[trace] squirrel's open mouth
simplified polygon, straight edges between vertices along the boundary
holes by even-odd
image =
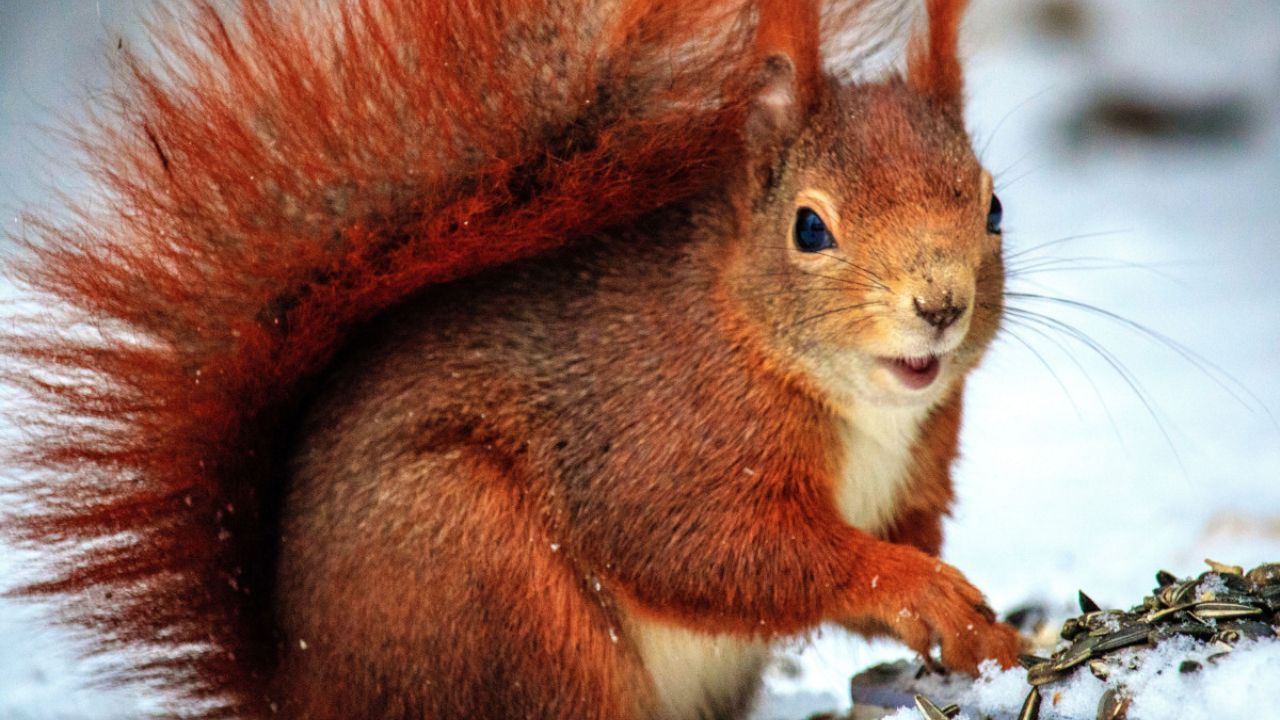
[[[918,390],[925,388],[932,384],[939,374],[941,361],[939,357],[930,355],[923,357],[882,359],[880,362],[887,367],[900,382],[909,389]]]

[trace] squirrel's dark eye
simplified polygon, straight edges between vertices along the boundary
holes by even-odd
[[[817,213],[808,208],[800,208],[797,212],[794,231],[795,243],[798,249],[804,252],[816,252],[834,247],[836,243],[831,233]]]
[[[991,197],[991,202],[987,218],[987,232],[991,234],[1002,234],[1002,221],[1003,211],[1002,204],[998,197],[993,193]]]

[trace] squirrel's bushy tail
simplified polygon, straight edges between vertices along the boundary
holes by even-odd
[[[158,57],[142,62],[125,48],[116,51],[124,78],[78,142],[101,194],[71,205],[68,221],[25,217],[12,274],[56,310],[21,320],[0,339],[8,378],[32,399],[16,418],[29,439],[14,460],[23,470],[18,509],[4,524],[11,538],[56,549],[54,565],[21,592],[82,597],[69,619],[90,623],[110,642],[159,641],[184,648],[128,672],[136,679],[203,678],[196,691],[231,691],[241,710],[261,699],[250,690],[274,657],[267,613],[281,457],[297,402],[352,327],[423,288],[548,249],[600,228],[626,222],[705,187],[737,151],[739,104],[750,82],[757,17],[766,10],[750,0],[355,0],[339,3],[243,3],[229,13],[203,1],[156,25]]]

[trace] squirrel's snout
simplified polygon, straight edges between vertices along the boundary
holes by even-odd
[[[913,298],[913,304],[916,314],[940,333],[944,331],[951,326],[964,315],[968,308],[965,302],[955,303],[951,293],[947,293],[943,298],[931,301],[918,297]]]

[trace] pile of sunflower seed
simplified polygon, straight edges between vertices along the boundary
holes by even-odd
[[[1028,683],[1033,686],[1018,720],[1033,720],[1038,716],[1039,688],[1067,678],[1082,665],[1104,682],[1118,667],[1137,668],[1142,654],[1119,652],[1130,648],[1153,647],[1177,635],[1190,636],[1208,643],[1217,651],[1206,658],[1211,664],[1230,653],[1241,639],[1276,638],[1280,633],[1280,563],[1264,564],[1246,572],[1240,567],[1207,561],[1211,569],[1195,578],[1180,579],[1165,571],[1156,573],[1157,588],[1139,604],[1127,611],[1101,608],[1083,592],[1078,593],[1081,615],[1066,620],[1059,637],[1070,644],[1047,657],[1027,655],[1019,658],[1028,672]],[[1100,703],[1098,719],[1119,720],[1127,714],[1128,701],[1122,688],[1111,688]],[[1202,668],[1197,660],[1185,660],[1177,669],[1185,674]]]
[[[1038,720],[1041,715],[1041,691],[1085,668],[1104,682],[1122,670],[1137,670],[1148,658],[1146,651],[1178,635],[1198,639],[1197,659],[1184,659],[1175,669],[1181,673],[1195,673],[1203,668],[1202,661],[1215,664],[1230,653],[1241,640],[1280,637],[1280,562],[1272,562],[1245,572],[1240,566],[1207,560],[1210,569],[1198,577],[1180,579],[1163,570],[1156,574],[1156,589],[1130,610],[1104,610],[1086,594],[1079,592],[1080,614],[1065,621],[1057,638],[1037,632],[1036,645],[1061,647],[1050,656],[1025,655],[1020,657],[1031,687],[1017,720]],[[852,686],[855,703],[879,687],[894,687],[882,677],[901,678],[911,666],[900,664],[878,666],[855,677]],[[1123,684],[1113,682],[1097,705],[1097,720],[1123,720],[1129,715],[1130,697]],[[950,720],[961,712],[958,706],[937,707],[929,698],[915,694],[915,706],[923,720]],[[1019,611],[1028,616],[1020,620],[1010,616],[1010,622],[1027,629],[1029,617],[1043,627],[1043,610],[1030,607]],[[920,664],[915,680],[926,670]]]

